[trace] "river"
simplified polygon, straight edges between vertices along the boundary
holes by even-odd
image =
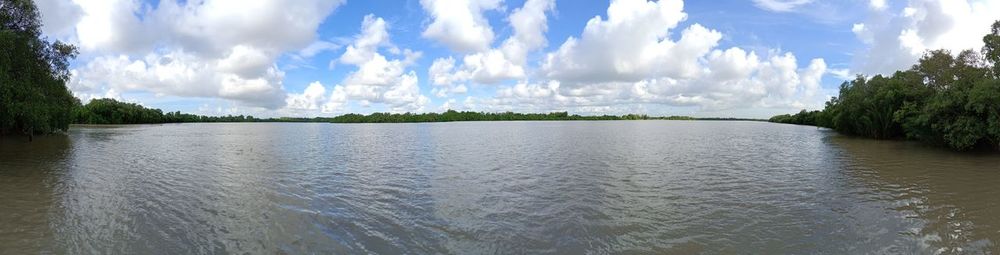
[[[75,126],[64,136],[41,137],[32,142],[10,137],[0,138],[0,254],[51,253],[190,254],[241,253],[519,254],[555,253],[562,254],[817,253],[840,254],[877,253],[1000,253],[1000,155],[985,153],[958,153],[908,142],[856,139],[813,127],[753,122],[674,121],[588,121],[584,122],[474,122],[403,124],[244,123],[111,126]]]

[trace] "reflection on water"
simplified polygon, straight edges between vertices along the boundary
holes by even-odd
[[[993,187],[1000,181],[1000,156],[954,153],[913,144],[848,138],[810,127],[749,122],[619,121],[615,122],[489,122],[406,124],[198,124],[101,127],[74,127],[66,137],[47,137],[32,143],[0,138],[0,254],[17,253],[304,253],[658,253],[995,253],[1000,236],[1000,191]]]
[[[852,160],[848,172],[867,188],[861,192],[866,199],[887,203],[886,207],[908,224],[908,228],[900,231],[900,235],[913,237],[919,240],[921,247],[931,251],[949,253],[991,253],[1000,251],[997,246],[1000,239],[1000,190],[996,186],[1000,181],[1000,159],[996,155],[980,153],[958,153],[928,147],[915,143],[848,138],[839,136],[833,138],[833,143],[844,149]]]
[[[6,254],[15,251],[38,251],[53,245],[52,231],[48,227],[51,223],[52,212],[60,184],[58,181],[63,173],[65,159],[71,157],[69,149],[72,143],[66,136],[38,137],[32,143],[26,144],[26,139],[7,137],[0,137],[0,253]]]

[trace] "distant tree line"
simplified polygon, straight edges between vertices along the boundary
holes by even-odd
[[[566,112],[538,113],[523,113],[507,112],[495,113],[449,110],[442,113],[373,113],[368,115],[354,114],[349,114],[333,117],[330,121],[336,123],[395,123],[418,122],[442,122],[465,121],[535,121],[558,120],[641,120],[660,119],[683,120],[693,120],[694,118],[681,116],[661,117],[651,117],[646,115],[630,114],[617,116],[613,115],[589,116],[571,115]]]
[[[705,117],[699,118],[689,117],[685,117],[690,120],[711,121],[768,121],[764,119],[744,118],[721,117]],[[667,119],[671,118],[673,117],[667,117],[669,118]]]
[[[160,109],[148,108],[138,104],[118,101],[114,99],[95,99],[84,105],[79,105],[73,108],[72,117],[72,123],[81,124],[148,124],[171,123],[212,122],[319,122],[342,123],[402,123],[425,122],[480,121],[536,121],[559,120],[697,120],[700,119],[684,116],[654,117],[636,114],[591,116],[571,115],[566,112],[540,113],[519,113],[511,112],[493,113],[449,110],[442,113],[384,113],[380,112],[367,115],[355,114],[346,114],[330,118],[291,118],[287,117],[277,118],[256,118],[252,116],[205,116],[175,112],[163,113]],[[712,118],[707,120],[728,120],[730,119]]]
[[[1000,20],[992,25],[990,33],[983,38],[985,45],[981,52],[966,50],[954,56],[948,50],[936,50],[927,52],[918,63],[908,70],[896,72],[888,76],[878,75],[869,78],[860,76],[841,85],[839,96],[831,99],[822,111],[804,111],[794,115],[781,115],[770,118],[772,122],[809,125],[831,128],[841,133],[880,139],[910,139],[949,147],[958,150],[967,150],[979,147],[1000,150]]]
[[[190,114],[186,114],[179,112],[169,112],[165,114],[159,109],[148,108],[134,103],[121,102],[114,99],[94,99],[85,105],[81,105],[75,108],[72,115],[73,123],[78,124],[146,124],[169,123],[208,122],[251,122],[274,121],[274,119],[259,119],[252,116],[237,115],[219,116],[205,116]]]
[[[828,125],[817,123],[820,114],[824,113],[818,110],[814,111],[809,111],[803,110],[795,115],[787,114],[779,115],[771,117],[768,121],[770,122],[801,125],[822,126],[826,127]]]

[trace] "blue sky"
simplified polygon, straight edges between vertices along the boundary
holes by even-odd
[[[858,73],[884,73],[911,66],[923,50],[976,48],[992,20],[1000,19],[1000,1],[911,0],[907,1],[875,0],[784,0],[666,1],[625,0],[607,1],[523,0],[273,1],[97,1],[40,0],[46,36],[81,45],[81,55],[73,64],[75,76],[68,86],[82,99],[110,97],[168,110],[212,115],[247,114],[258,116],[326,116],[350,113],[459,110],[540,112],[565,111],[581,114],[624,114],[765,117],[773,114],[820,108],[842,81]],[[609,8],[621,11],[612,19]]]

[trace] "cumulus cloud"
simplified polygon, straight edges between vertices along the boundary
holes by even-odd
[[[606,18],[596,17],[588,21],[580,37],[569,37],[556,51],[547,54],[539,71],[543,82],[533,83],[524,81],[512,86],[501,86],[494,97],[482,98],[476,97],[466,100],[465,105],[493,109],[532,109],[536,110],[583,109],[591,110],[612,109],[630,105],[657,105],[690,106],[708,110],[721,110],[745,107],[785,108],[819,108],[827,98],[820,85],[822,77],[828,72],[824,59],[811,59],[806,66],[800,67],[794,53],[769,50],[762,58],[758,53],[737,48],[717,49],[722,33],[695,23],[683,29],[677,26],[688,17],[683,11],[683,2],[678,0],[662,0],[657,2],[641,0],[617,0],[611,2]],[[673,41],[670,35],[676,30],[681,30],[679,39]],[[445,60],[437,64],[450,68],[451,61]],[[443,83],[452,77],[440,76]]]
[[[787,12],[791,11],[800,6],[808,4],[814,1],[812,0],[753,0],[753,1],[757,7],[770,11],[779,12]]]
[[[467,87],[461,83],[469,79],[469,73],[460,71],[455,73],[455,59],[451,57],[436,59],[428,70],[430,80],[434,87],[432,89],[432,94],[438,97],[446,97],[453,94],[465,94],[467,91]]]
[[[267,65],[248,76],[240,74],[247,71],[248,66],[232,66],[227,59],[238,58],[242,53],[235,51],[225,60],[206,59],[179,51],[162,53],[151,53],[142,58],[135,59],[125,55],[113,56],[100,56],[71,71],[73,77],[68,85],[72,92],[92,94],[107,90],[126,91],[145,91],[157,94],[190,97],[216,97],[238,101],[250,106],[274,109],[283,106],[284,91],[280,84],[285,74],[273,65]],[[231,70],[235,72],[228,72],[224,70]]]
[[[83,10],[78,5],[65,3],[64,0],[37,0],[35,2],[41,15],[41,19],[43,26],[43,33],[58,38],[64,38],[68,36],[73,32],[73,28],[80,19],[83,14]]]
[[[505,41],[501,48],[507,58],[513,63],[522,65],[525,63],[527,54],[532,51],[547,45],[545,34],[548,30],[546,13],[552,11],[555,7],[555,0],[527,0],[521,8],[516,9],[508,18],[511,26],[514,30],[513,36]]]
[[[726,51],[735,58],[727,60],[716,59],[712,61],[732,61],[734,68],[713,74],[707,73],[696,79],[676,79],[668,77],[648,78],[633,82],[621,81],[586,83],[568,86],[553,80],[543,84],[520,83],[516,85],[499,89],[495,97],[486,99],[478,99],[476,104],[496,105],[510,107],[533,107],[537,110],[566,109],[577,109],[581,107],[609,107],[621,105],[647,104],[700,107],[704,110],[723,110],[742,107],[785,108],[819,108],[826,95],[821,94],[820,81],[827,67],[823,59],[814,59],[805,68],[799,68],[796,64],[796,58],[791,53],[777,54],[765,60],[758,60],[755,53],[743,53],[737,47]],[[722,58],[727,54],[717,49],[712,55]],[[741,70],[737,62],[745,63]]]
[[[406,71],[407,67],[413,64],[423,53],[406,49],[400,50],[390,43],[386,22],[382,19],[370,14],[364,18],[362,25],[362,31],[346,49],[344,53],[339,59],[341,63],[357,66],[356,70],[348,74],[339,85],[335,86],[330,97],[330,102],[324,106],[324,111],[335,111],[340,106],[345,105],[348,100],[355,100],[364,106],[374,103],[383,103],[393,112],[414,111],[421,111],[430,100],[420,93],[418,77],[414,71]],[[379,49],[391,48],[390,52],[399,52],[400,58],[393,59],[382,54]]]
[[[887,6],[886,0],[870,0],[869,5],[870,8],[874,10],[882,10],[886,8]]]
[[[430,19],[420,36],[443,45],[456,54],[435,59],[427,69],[431,95],[443,98],[439,107],[448,109],[540,111],[569,110],[577,112],[645,111],[647,107],[681,106],[713,111],[750,108],[820,108],[829,94],[819,85],[826,74],[845,75],[847,69],[829,69],[824,59],[798,59],[794,53],[771,49],[753,51],[738,47],[719,48],[722,32],[687,20],[683,0],[611,0],[605,15],[589,19],[578,35],[563,39],[555,49],[547,50],[548,19],[555,8],[555,0],[528,0],[505,17],[511,36],[496,42],[493,27],[483,14],[490,11],[507,12],[501,0],[420,0]],[[307,115],[358,111],[349,107],[377,106],[394,112],[424,111],[431,102],[421,91],[421,82],[414,69],[423,52],[393,45],[388,22],[371,14],[364,17],[358,34],[350,38],[316,39],[317,27],[342,1],[307,0],[291,2],[218,0],[192,1],[163,0],[154,5],[131,0],[88,1],[78,0],[44,7],[46,15],[64,14],[69,21],[46,28],[46,33],[57,34],[83,47],[83,59],[72,71],[71,89],[82,97],[117,96],[121,93],[144,91],[157,95],[225,99],[236,103],[227,108],[249,106],[270,109],[282,114]],[[869,45],[889,44],[880,33],[891,27],[902,53],[949,42],[931,34],[950,35],[925,10],[911,8],[883,21],[887,24],[902,24],[897,20],[911,20],[911,26],[885,26],[877,20],[856,24],[852,30]],[[311,83],[301,91],[287,92],[283,82],[285,74],[275,63],[284,55],[298,61],[331,51],[343,51],[330,62],[351,69],[334,84]],[[772,11],[791,11],[812,1],[757,0],[756,5]],[[494,95],[467,95],[463,101],[449,97],[468,92],[477,85],[492,85]],[[912,0],[910,5],[936,2],[931,0]],[[870,10],[887,10],[873,1]],[[979,7],[969,7],[967,11],[975,15]]]
[[[872,1],[871,17],[865,22],[854,24],[852,30],[859,39],[868,46],[864,51],[856,55],[856,69],[865,73],[890,73],[896,70],[905,69],[916,63],[920,56],[927,50],[947,49],[955,53],[968,49],[978,49],[982,47],[982,36],[988,33],[990,25],[996,20],[1000,19],[1000,1],[932,0],[909,0],[903,9],[895,10],[888,9],[884,2],[880,5]],[[879,5],[883,8],[873,8]]]
[[[429,70],[429,74],[435,87],[434,94],[440,97],[463,93],[467,90],[465,83],[470,81],[480,84],[494,84],[509,80],[525,78],[527,74],[526,67],[528,54],[547,45],[545,34],[548,28],[547,23],[547,12],[551,11],[555,5],[554,0],[527,0],[523,6],[514,10],[507,19],[514,31],[512,35],[501,44],[499,48],[488,49],[469,54],[463,57],[460,65],[456,65],[455,61],[452,57],[437,59]],[[459,16],[481,16],[481,13],[470,13]]]
[[[119,92],[144,91],[165,95],[230,99],[248,106],[276,109],[285,105],[286,94],[282,82],[285,74],[275,66],[276,59],[284,53],[301,49],[315,41],[315,33],[319,25],[342,1],[309,0],[290,3],[283,1],[246,1],[226,0],[204,1],[182,1],[164,0],[155,5],[132,0],[87,1],[76,0],[54,2],[41,9],[43,17],[56,17],[79,9],[79,21],[72,26],[70,35],[64,37],[81,47],[85,64],[74,68],[71,89],[78,94],[88,94],[113,89]],[[56,22],[52,29],[54,36],[61,36],[63,24]]]
[[[423,37],[435,40],[455,51],[464,52],[474,52],[488,49],[493,40],[494,34],[488,22],[483,16],[482,11],[498,9],[502,1],[498,0],[421,0],[420,3],[429,14],[433,20],[423,33]]]
[[[301,94],[290,93],[286,99],[287,108],[297,110],[317,110],[322,107],[326,98],[326,89],[320,82],[316,81],[310,84]]]
[[[152,32],[160,29],[165,23],[153,20],[140,20],[138,16],[150,16],[149,12],[141,13],[141,2],[127,0],[111,0],[107,1],[75,1],[71,3],[63,2],[58,5],[77,6],[84,12],[75,26],[75,36],[77,43],[84,52],[133,53],[150,52],[155,46],[157,37],[162,35]],[[46,14],[42,13],[42,17],[59,15],[58,13]]]
[[[607,20],[599,16],[588,21],[581,38],[570,37],[555,52],[548,54],[541,70],[549,78],[557,79],[567,82],[578,82],[637,81],[650,76],[669,75],[676,77],[690,77],[697,74],[697,59],[716,46],[721,37],[721,33],[696,24],[683,30],[680,41],[673,41],[667,38],[678,23],[686,19],[687,15],[683,11],[683,2],[679,0],[664,0],[657,2],[650,2],[643,0],[621,0],[612,2],[608,9]]]

